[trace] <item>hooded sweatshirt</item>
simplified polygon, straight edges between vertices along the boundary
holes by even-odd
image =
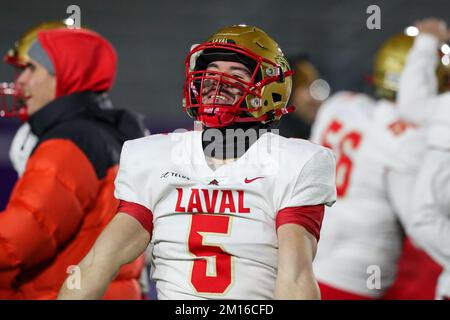
[[[29,122],[32,132],[38,137],[38,141],[27,163],[24,174],[16,183],[5,211],[0,213],[0,299],[55,299],[65,279],[88,252],[100,233],[117,212],[118,202],[113,196],[114,182],[117,171],[121,148],[124,141],[142,137],[144,128],[138,116],[125,110],[114,109],[105,92],[111,89],[116,74],[116,55],[112,46],[94,31],[62,29],[38,32],[38,40],[54,65],[57,82],[56,98],[31,116]],[[105,295],[105,299],[138,299],[142,297],[138,281],[145,261],[141,258],[123,267]]]

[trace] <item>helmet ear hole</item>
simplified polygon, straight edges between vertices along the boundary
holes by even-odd
[[[273,103],[274,103],[282,101],[282,96],[280,94],[276,93],[272,93],[272,97]]]

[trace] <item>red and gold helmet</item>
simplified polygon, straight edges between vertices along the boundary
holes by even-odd
[[[5,117],[20,117],[23,122],[27,119],[27,109],[23,102],[22,95],[20,88],[16,85],[15,81],[18,77],[22,69],[25,68],[29,60],[28,52],[32,44],[36,40],[38,31],[63,28],[68,26],[62,21],[51,21],[42,23],[29,29],[15,42],[14,47],[9,50],[4,57],[4,61],[14,67],[16,71],[14,78],[14,82],[0,82],[0,118]]]
[[[276,42],[260,29],[252,26],[236,25],[223,28],[209,37],[205,43],[193,47],[185,60],[186,71],[185,76],[183,108],[191,117],[203,123],[206,127],[215,128],[225,127],[235,123],[250,122],[271,123],[279,120],[283,114],[293,111],[293,107],[287,107],[288,102],[292,87],[291,70],[286,58]],[[222,104],[216,100],[208,104],[203,102],[202,93],[208,82],[214,82],[216,93],[224,86],[232,87],[243,94],[233,105]],[[213,61],[231,61],[243,63],[252,73],[251,80],[247,82],[226,73],[207,70],[208,64]]]

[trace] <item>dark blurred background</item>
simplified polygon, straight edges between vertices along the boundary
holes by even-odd
[[[0,0],[0,54],[4,54],[27,28],[40,22],[67,18],[66,8],[73,3],[81,7],[81,24],[95,30],[109,39],[117,50],[119,57],[118,75],[112,94],[114,105],[138,111],[147,116],[147,125],[152,133],[168,131],[181,127],[191,128],[192,122],[181,110],[182,89],[184,73],[184,58],[192,44],[204,41],[207,36],[224,25],[244,23],[259,26],[278,42],[288,56],[306,52],[317,66],[321,74],[330,84],[332,92],[344,89],[371,92],[366,78],[370,74],[373,55],[380,44],[389,36],[422,17],[435,16],[444,18],[450,23],[450,0],[417,1],[399,0],[394,1],[318,0],[313,1],[291,0],[221,0],[193,0],[189,1],[167,0],[136,1],[130,0],[88,1],[44,0],[10,1]],[[0,210],[4,205],[15,177],[8,160],[7,152],[18,121],[1,119],[0,127]],[[368,16],[366,10],[371,3],[381,7],[381,30],[367,30],[366,23]],[[11,67],[0,64],[0,81],[11,81],[13,74]]]

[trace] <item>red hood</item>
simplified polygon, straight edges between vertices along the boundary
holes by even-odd
[[[58,29],[38,32],[38,39],[43,48],[47,53],[54,66],[57,83],[56,90],[56,97],[68,95],[72,93],[86,91],[107,91],[111,89],[115,78],[117,59],[116,52],[110,43],[98,34],[91,31],[80,29]]]

